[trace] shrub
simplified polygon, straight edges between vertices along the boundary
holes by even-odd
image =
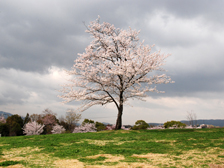
[[[9,136],[9,125],[6,123],[0,123],[0,132],[1,136]]]
[[[103,123],[99,122],[94,122],[93,120],[85,119],[84,120],[82,123],[82,127],[83,126],[86,124],[95,124],[95,126],[98,132],[99,131],[106,130],[106,127]]]
[[[140,120],[136,121],[134,126],[131,128],[134,130],[146,129],[150,126],[143,120]]]
[[[95,126],[97,128],[97,132],[98,131],[106,130],[106,127],[103,123],[97,122],[96,121]]]
[[[171,127],[184,128],[186,127],[186,124],[182,123],[179,121],[166,121],[168,122],[164,123],[164,127],[167,128]]]
[[[84,120],[82,123],[82,125],[85,125],[87,123],[94,123],[94,121],[93,120],[85,119]]]

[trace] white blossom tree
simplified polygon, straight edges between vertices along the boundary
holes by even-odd
[[[93,41],[86,48],[84,53],[78,54],[79,56],[75,61],[75,63],[71,71],[66,71],[70,75],[75,75],[75,78],[71,80],[71,83],[64,85],[62,90],[63,94],[58,96],[63,98],[65,103],[75,100],[76,101],[83,101],[83,105],[78,110],[83,111],[94,105],[104,105],[110,103],[114,103],[118,110],[118,114],[116,124],[116,129],[121,129],[123,109],[124,103],[130,98],[137,98],[141,100],[147,96],[147,92],[161,92],[151,85],[164,83],[166,84],[172,82],[170,77],[164,74],[152,75],[148,74],[154,71],[166,71],[160,67],[165,64],[165,60],[169,55],[160,54],[160,51],[151,53],[151,47],[143,44],[144,42],[139,42],[138,34],[141,32],[132,29],[124,30],[115,27],[109,23],[99,23],[99,18],[95,21],[91,22],[86,31],[88,33],[92,35]]]
[[[60,125],[56,124],[57,125],[53,126],[51,133],[52,131],[52,134],[60,134],[66,131],[64,127]]]
[[[75,127],[73,133],[81,133],[92,132],[96,132],[97,128],[95,127],[95,123],[86,123],[83,125],[78,126],[80,127]]]
[[[28,123],[24,125],[23,131],[24,129],[23,133],[27,135],[40,135],[43,131],[43,129],[45,125],[42,125],[38,123],[35,121],[31,122],[28,122]]]
[[[6,123],[6,120],[3,115],[1,116],[0,117],[0,123]]]

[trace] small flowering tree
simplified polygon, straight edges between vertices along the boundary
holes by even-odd
[[[95,127],[95,123],[87,123],[84,125],[80,125],[79,127],[75,127],[74,131],[72,132],[75,133],[81,133],[92,132],[96,132],[97,128]]]
[[[169,55],[160,54],[160,52],[151,53],[151,47],[140,42],[138,37],[139,31],[133,30],[132,29],[124,30],[117,28],[109,23],[105,23],[99,24],[99,17],[97,20],[90,23],[86,32],[92,35],[93,40],[89,46],[87,46],[84,53],[80,54],[76,60],[72,70],[66,72],[70,75],[76,75],[75,79],[72,79],[70,84],[65,85],[61,91],[63,95],[58,96],[66,100],[63,102],[67,103],[74,100],[77,101],[83,101],[83,106],[78,110],[83,111],[95,105],[104,105],[110,103],[114,103],[118,110],[118,114],[115,129],[121,129],[123,109],[124,104],[129,99],[137,98],[141,100],[146,97],[148,92],[156,92],[161,93],[152,85],[157,84],[166,84],[172,82],[170,77],[163,74],[156,74],[151,72],[160,71],[165,71],[160,67],[165,64],[165,60]],[[150,72],[152,76],[149,76]]]
[[[24,130],[23,133],[27,135],[40,135],[43,131],[43,129],[45,125],[38,124],[36,121],[32,121],[34,122],[30,122],[26,124],[25,123],[23,130]]]
[[[56,124],[57,125],[53,126],[51,133],[52,131],[52,134],[60,134],[66,131],[64,127],[60,125]]]
[[[45,126],[44,131],[46,134],[50,134],[53,127],[57,122],[56,119],[55,115],[50,114],[46,114],[41,120]]]
[[[6,118],[5,120],[4,116],[0,116],[0,123],[6,123]]]

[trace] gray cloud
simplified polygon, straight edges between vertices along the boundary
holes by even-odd
[[[130,26],[134,29],[141,30],[140,37],[141,40],[145,39],[145,43],[150,45],[155,44],[154,50],[160,50],[166,54],[171,53],[164,68],[169,71],[167,73],[177,83],[157,86],[159,90],[165,90],[166,94],[148,94],[157,100],[163,97],[169,98],[182,97],[196,97],[204,100],[208,96],[217,99],[222,99],[224,78],[223,72],[224,52],[223,48],[224,24],[224,14],[223,10],[224,2],[219,0],[213,2],[205,0],[191,1],[181,1],[173,0],[167,1],[123,0],[121,1],[117,0],[111,1],[107,0],[65,1],[60,0],[38,1],[15,1],[9,0],[0,2],[0,23],[1,27],[0,32],[0,87],[0,104],[2,108],[9,108],[8,104],[18,106],[18,111],[22,111],[23,107],[18,105],[36,106],[36,110],[40,108],[51,106],[63,111],[63,108],[78,106],[77,102],[72,103],[67,106],[60,107],[59,103],[61,100],[57,98],[59,85],[66,81],[60,77],[62,68],[70,69],[78,53],[82,53],[91,40],[90,36],[85,31],[85,26],[83,22],[87,25],[99,15],[101,16],[101,22],[108,22],[113,24],[119,28],[125,29]],[[153,107],[157,109],[160,105],[154,103]],[[168,109],[166,105],[159,110]],[[53,74],[59,72],[59,76]]]

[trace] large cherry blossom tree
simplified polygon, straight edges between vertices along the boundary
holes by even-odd
[[[70,75],[76,76],[72,79],[71,79],[69,84],[65,84],[62,90],[63,94],[58,96],[63,98],[65,103],[75,100],[76,101],[83,101],[83,105],[79,109],[79,111],[83,111],[94,105],[104,105],[110,103],[114,103],[117,108],[118,112],[116,123],[116,129],[121,129],[123,109],[124,103],[130,98],[136,98],[142,100],[147,96],[147,92],[161,92],[151,85],[164,83],[166,84],[172,82],[170,77],[160,73],[156,75],[155,71],[166,71],[161,66],[165,64],[165,60],[169,55],[160,54],[160,51],[151,53],[151,49],[153,46],[144,45],[144,41],[140,43],[138,35],[140,31],[133,30],[130,28],[127,30],[120,29],[109,23],[104,22],[100,25],[99,18],[91,23],[87,28],[86,32],[92,35],[93,40],[86,48],[84,53],[78,54],[80,56],[76,59],[72,70],[66,72]]]

